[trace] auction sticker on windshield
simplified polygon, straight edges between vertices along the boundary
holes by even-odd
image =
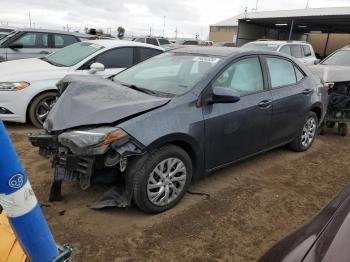
[[[195,57],[194,56],[193,61],[199,62],[203,62],[216,64],[220,59],[220,58],[207,57],[203,57],[197,56],[199,57]]]

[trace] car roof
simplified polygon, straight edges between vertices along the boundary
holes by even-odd
[[[97,39],[99,40],[88,40],[83,42],[86,42],[103,46],[107,48],[122,47],[128,46],[139,47],[146,47],[159,50],[164,51],[164,49],[160,47],[153,45],[137,42],[133,41],[121,40],[101,39]]]
[[[182,53],[205,55],[219,56],[226,57],[227,57],[234,54],[242,52],[246,52],[246,50],[243,50],[239,48],[233,47],[218,47],[212,46],[214,47],[198,46],[185,46],[183,47],[178,47],[169,51],[169,52]]]
[[[289,41],[273,40],[269,40],[267,41],[262,40],[258,41],[254,41],[249,43],[260,44],[269,44],[274,45],[291,44],[305,44],[309,45],[307,44],[310,44],[304,41]]]
[[[83,37],[88,38],[97,37],[95,36],[90,34],[86,34],[77,32],[71,32],[60,30],[42,29],[24,28],[18,28],[14,31],[25,32],[34,32],[51,33],[64,34],[77,36],[78,37]]]

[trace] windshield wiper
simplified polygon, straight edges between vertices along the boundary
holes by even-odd
[[[174,96],[171,94],[159,91],[150,90],[145,88],[139,87],[135,85],[131,84],[128,84],[122,83],[118,81],[120,84],[127,87],[144,93],[155,96],[168,97]]]
[[[52,65],[59,67],[66,67],[66,66],[52,61],[48,59],[45,57],[41,57],[40,59],[46,62],[47,62]]]

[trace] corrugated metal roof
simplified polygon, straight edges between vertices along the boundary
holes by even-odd
[[[276,18],[298,17],[319,16],[323,16],[346,15],[350,15],[350,6],[345,7],[340,7],[318,8],[299,9],[291,10],[286,10],[268,11],[254,12],[242,13],[238,15],[222,21],[214,24],[211,26],[238,26],[238,20],[243,18],[252,19]]]

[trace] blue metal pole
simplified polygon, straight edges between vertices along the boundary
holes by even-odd
[[[31,262],[48,262],[58,256],[58,249],[33,191],[21,165],[17,155],[8,135],[1,119],[0,120],[0,204],[6,212],[12,227],[15,232],[17,237]]]

